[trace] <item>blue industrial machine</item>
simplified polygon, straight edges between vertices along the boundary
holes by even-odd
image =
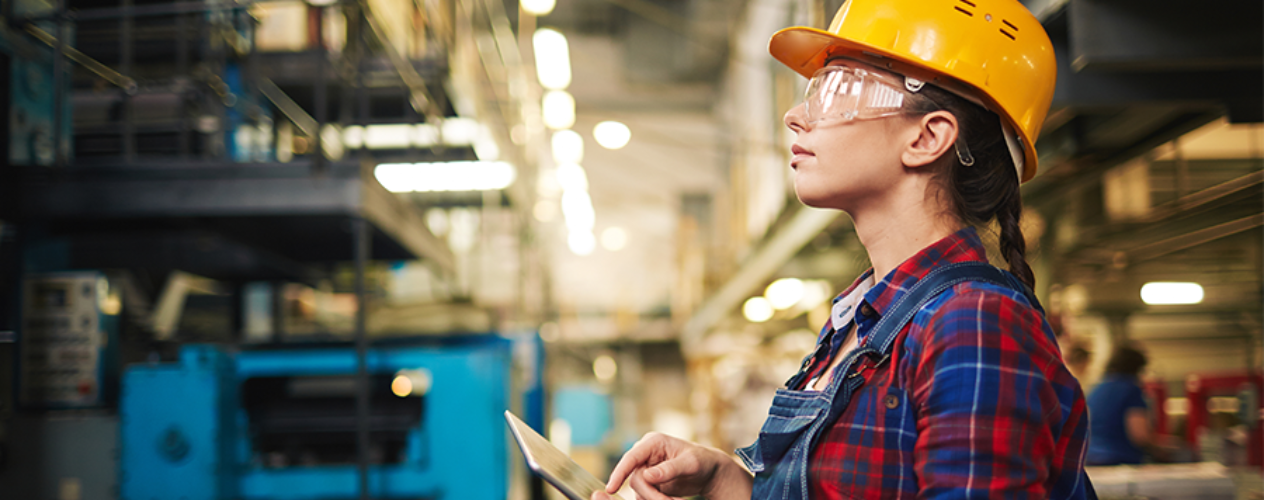
[[[356,455],[356,351],[350,348],[296,348],[237,352],[212,345],[186,345],[176,363],[133,365],[124,374],[120,411],[121,430],[120,499],[129,500],[170,499],[203,500],[238,499],[283,500],[358,498],[359,479]],[[502,412],[506,409],[525,412],[538,429],[542,421],[539,336],[532,335],[514,339],[495,335],[451,338],[424,345],[371,348],[366,355],[370,386],[368,494],[373,498],[424,498],[503,500],[508,494],[511,470]]]

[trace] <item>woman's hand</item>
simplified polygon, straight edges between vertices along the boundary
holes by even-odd
[[[732,499],[745,500],[750,496],[752,477],[723,451],[656,433],[650,433],[637,442],[621,459],[612,472],[605,492],[615,493],[627,480],[639,499],[648,500],[669,500],[673,498],[700,495],[710,500]],[[601,492],[595,492],[592,500],[606,500],[610,498]]]

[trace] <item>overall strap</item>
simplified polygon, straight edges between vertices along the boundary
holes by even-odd
[[[965,282],[984,282],[1022,292],[1033,306],[1040,309],[1036,298],[1024,284],[1010,273],[998,269],[984,262],[963,262],[938,267],[912,285],[905,294],[891,306],[874,327],[860,347],[849,355],[854,359],[869,354],[885,358],[891,354],[890,350],[898,334],[925,305],[953,286]],[[832,399],[828,420],[831,424],[844,411],[850,400],[850,393],[865,382],[853,373],[847,376],[844,384],[837,379],[831,384],[842,385]]]
[[[924,306],[943,292],[960,283],[973,281],[984,282],[1012,289],[1024,294],[1033,307],[1043,312],[1034,294],[1019,280],[1011,274],[984,262],[961,262],[936,268],[915,283],[882,317],[869,335],[864,346],[876,351],[880,355],[887,355],[889,350],[897,335],[903,328]]]

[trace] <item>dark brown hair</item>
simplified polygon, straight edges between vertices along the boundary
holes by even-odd
[[[1035,277],[1026,259],[1026,244],[1020,224],[1023,209],[1017,172],[1004,138],[999,116],[963,98],[927,83],[916,95],[921,98],[908,99],[904,110],[910,114],[921,115],[940,110],[951,112],[958,120],[959,130],[974,160],[972,165],[963,165],[954,149],[947,151],[946,167],[940,176],[953,205],[954,215],[966,224],[983,225],[995,219],[999,228],[999,247],[1013,274],[1028,286],[1034,288]]]
[[[1121,346],[1116,348],[1108,362],[1105,371],[1109,374],[1120,374],[1134,377],[1138,376],[1144,367],[1148,364],[1148,360],[1144,353],[1130,346]]]

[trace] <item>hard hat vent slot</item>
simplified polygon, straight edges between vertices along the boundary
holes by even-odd
[[[1018,31],[1018,28],[1014,25],[1009,22],[1009,21],[1002,19],[1003,23],[1014,31]]]
[[[965,4],[971,7],[976,7],[976,4],[968,0],[959,0],[960,2]]]
[[[955,11],[956,10],[968,16],[973,16],[973,13],[970,12],[960,7],[955,7]]]
[[[1012,40],[1016,40],[1015,36],[1004,29],[1000,29],[999,31],[1004,35]]]

